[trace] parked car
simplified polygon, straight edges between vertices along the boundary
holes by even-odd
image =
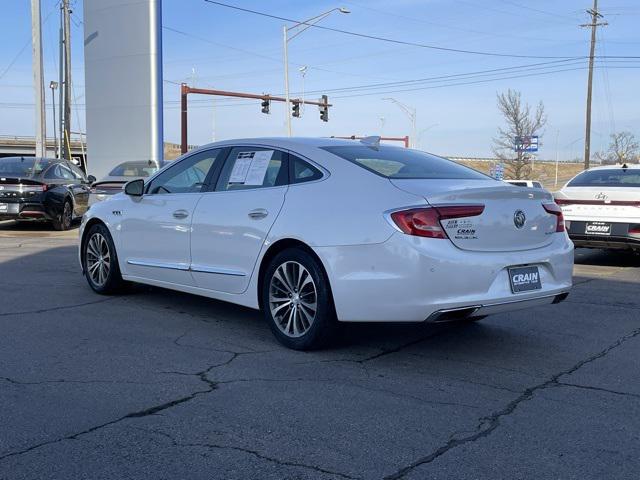
[[[559,191],[555,194],[556,201],[561,207],[566,220],[569,235],[576,246],[583,247],[615,249],[632,249],[640,252],[640,165],[625,165],[595,167],[580,173],[573,178]]]
[[[139,178],[145,178],[156,172],[158,169],[157,165],[151,161],[145,161],[141,162],[135,161],[120,163],[105,177],[93,183],[91,186],[89,201],[89,205],[102,201],[114,194],[121,192],[125,184],[129,181]]]
[[[533,188],[543,188],[543,186],[540,181],[526,180],[502,180],[505,182],[515,186]]]
[[[79,258],[89,286],[99,293],[115,293],[125,280],[183,291],[261,309],[275,336],[286,346],[297,349],[315,348],[327,343],[338,321],[416,322],[478,319],[489,314],[560,302],[567,296],[572,284],[573,246],[566,235],[561,211],[547,191],[512,187],[454,162],[415,150],[381,145],[374,139],[355,141],[333,139],[265,138],[218,142],[189,153],[147,179],[128,182],[124,193],[91,207],[81,224]]]
[[[60,159],[25,157],[0,157],[0,220],[33,220],[50,221],[56,230],[68,230],[74,219],[82,216],[88,207],[90,177],[86,177],[83,171],[70,162]]]

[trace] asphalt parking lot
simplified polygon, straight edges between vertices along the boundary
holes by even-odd
[[[568,300],[560,305],[494,316],[472,325],[350,325],[334,349],[309,353],[293,352],[278,345],[256,311],[156,288],[140,287],[121,297],[102,297],[92,293],[81,276],[76,258],[77,231],[49,233],[45,226],[2,223],[0,231],[0,479],[10,479],[490,479],[542,478],[567,479],[639,478],[640,461],[640,256],[584,250],[576,251],[575,286]]]

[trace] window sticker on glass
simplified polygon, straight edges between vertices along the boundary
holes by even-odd
[[[264,151],[240,152],[238,155],[229,179],[229,184],[237,184],[252,185],[256,186],[263,185],[265,177],[269,164],[274,152],[273,150],[266,150]]]

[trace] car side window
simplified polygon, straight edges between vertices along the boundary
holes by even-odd
[[[63,179],[66,180],[70,180],[75,181],[76,179],[75,175],[73,173],[70,169],[63,165],[59,165],[60,172]]]
[[[44,178],[52,180],[75,180],[73,173],[69,169],[58,163],[49,168],[45,174]]]
[[[86,178],[84,172],[79,168],[77,166],[70,162],[68,162],[68,166],[73,174],[76,180],[80,181],[81,182],[85,182]]]
[[[231,151],[219,177],[216,187],[216,191],[225,191],[263,188],[286,185],[288,181],[287,153],[273,149],[257,147],[235,147]]]
[[[219,159],[222,149],[215,149],[195,154],[179,162],[153,179],[147,190],[148,194],[194,193],[202,192],[205,185],[205,181],[210,171],[214,165]]]
[[[56,164],[52,166],[45,172],[44,178],[47,179],[55,179],[55,180],[63,178],[61,173],[59,164]]]
[[[289,161],[291,164],[291,183],[294,184],[312,181],[320,179],[323,175],[321,171],[309,163],[293,155],[289,155]]]

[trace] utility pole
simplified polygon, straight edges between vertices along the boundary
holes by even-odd
[[[51,90],[52,98],[52,111],[53,109],[52,115],[53,121],[54,147],[54,158],[60,158],[58,139],[56,129],[56,119],[55,96],[55,91],[58,87],[58,82],[54,81],[51,81],[49,86]]]
[[[46,157],[46,129],[45,102],[42,51],[41,24],[40,0],[31,0],[32,30],[33,69],[35,97],[35,157]]]
[[[58,143],[58,154],[57,158],[64,158],[63,150],[64,148],[63,113],[64,89],[63,87],[64,83],[64,13],[63,15],[64,5],[60,1],[59,37],[59,50],[58,63],[59,69],[58,84],[59,88],[58,97],[58,136],[59,134]]]
[[[71,52],[70,29],[70,12],[69,0],[62,0],[64,24],[64,86],[64,105],[63,109],[64,123],[64,134],[63,132],[64,148],[63,157],[71,161],[71,146],[70,142],[71,126]]]
[[[595,52],[596,36],[596,30],[598,26],[603,26],[607,25],[607,22],[598,23],[598,19],[603,17],[598,11],[598,0],[594,0],[593,8],[586,11],[591,17],[591,23],[579,25],[582,27],[591,27],[591,36],[589,62],[588,75],[587,95],[586,118],[585,143],[584,154],[584,166],[585,170],[589,168],[590,162],[591,125],[592,84],[593,82],[593,69]]]

